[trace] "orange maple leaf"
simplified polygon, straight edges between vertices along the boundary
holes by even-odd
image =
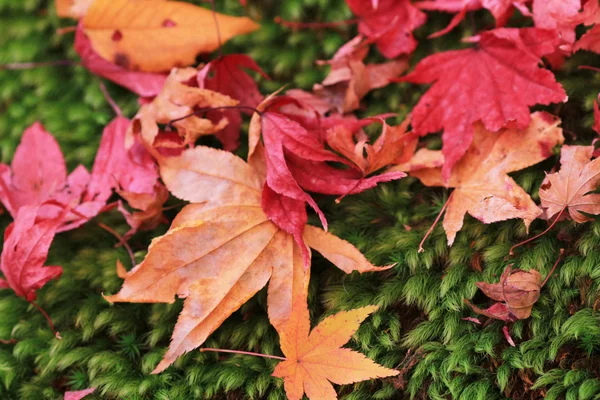
[[[210,10],[187,3],[174,1],[97,0],[89,7],[83,19],[84,31],[91,41],[94,49],[102,58],[129,70],[149,72],[163,72],[175,67],[187,66],[193,64],[197,55],[204,52],[211,52],[218,48],[221,41],[227,41],[235,36],[251,32],[259,28],[258,24],[246,17],[234,17],[217,13],[213,14]],[[217,28],[214,18],[219,22]]]
[[[473,142],[462,159],[454,166],[447,186],[442,176],[442,167],[414,169],[410,174],[420,179],[425,186],[443,186],[456,188],[447,201],[443,225],[447,235],[449,246],[453,244],[457,232],[462,228],[464,216],[468,213],[485,224],[515,218],[521,218],[527,226],[542,213],[530,196],[507,174],[533,165],[551,156],[553,147],[564,142],[559,119],[547,113],[538,112],[531,114],[532,122],[525,130],[506,128],[496,132],[490,132],[480,123],[476,123]],[[425,159],[430,161],[435,159],[429,150]],[[418,151],[415,156],[421,158]]]
[[[361,322],[377,309],[377,306],[369,306],[349,311],[343,311],[325,319],[309,333],[310,327],[309,314],[306,299],[295,304],[286,329],[280,334],[282,350],[286,357],[286,361],[279,363],[274,370],[273,376],[283,378],[285,390],[289,400],[301,400],[305,392],[310,400],[322,400],[337,399],[336,393],[331,383],[342,384],[347,384],[375,378],[387,377],[396,375],[400,372],[383,367],[359,353],[349,349],[341,348],[351,337],[359,327]]]
[[[300,248],[291,235],[280,229],[268,219],[261,207],[261,193],[264,182],[249,165],[233,154],[212,148],[200,146],[184,151],[179,157],[159,157],[160,172],[164,183],[173,195],[196,204],[189,205],[180,212],[165,235],[154,239],[143,262],[129,272],[119,293],[106,299],[112,302],[124,302],[173,303],[176,295],[185,299],[184,308],[176,324],[169,349],[154,372],[158,373],[173,363],[178,356],[196,348],[230,315],[268,283],[268,313],[270,321],[279,332],[283,332],[292,311],[292,305],[306,299],[310,271],[304,264]],[[346,273],[382,270],[386,268],[375,267],[351,244],[316,227],[307,225],[302,236],[306,244],[316,250]]]
[[[238,101],[220,93],[188,84],[191,80],[195,80],[198,72],[195,68],[189,67],[187,68],[174,68],[168,76],[160,93],[149,103],[143,105],[133,119],[128,132],[127,145],[133,144],[133,135],[139,134],[151,152],[156,148],[179,149],[194,143],[200,136],[212,134],[220,131],[229,123],[225,117],[215,123],[209,119],[194,115],[195,110],[212,107],[229,107],[237,105]],[[163,131],[159,125],[167,124],[176,129],[177,133]]]

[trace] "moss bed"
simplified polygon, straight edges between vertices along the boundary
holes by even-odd
[[[550,234],[519,250],[514,258],[507,257],[510,246],[527,236],[522,222],[514,220],[486,226],[468,217],[453,247],[448,249],[443,229],[437,226],[422,255],[417,254],[418,244],[449,194],[442,188],[426,188],[415,179],[407,178],[343,200],[338,206],[327,196],[317,197],[337,235],[353,243],[376,264],[398,263],[386,273],[345,276],[315,255],[309,302],[314,322],[336,311],[377,303],[382,308],[364,323],[349,345],[386,366],[401,370],[399,377],[339,387],[341,399],[431,398],[436,399],[600,399],[600,274],[600,220],[576,226],[571,222],[561,222]],[[101,293],[115,293],[122,284],[115,271],[116,258],[127,259],[125,250],[114,248],[115,239],[92,221],[82,228],[58,236],[51,250],[49,265],[63,265],[65,275],[39,291],[39,302],[52,316],[64,339],[55,340],[42,315],[11,291],[0,291],[0,338],[16,337],[16,345],[0,345],[0,399],[61,399],[65,391],[98,387],[94,399],[285,399],[282,381],[271,376],[276,360],[193,351],[179,359],[173,367],[158,375],[150,375],[166,348],[181,305],[108,304]],[[57,137],[71,170],[80,162],[90,168],[104,126],[114,117],[99,88],[100,80],[78,65],[0,72],[0,161],[9,162],[25,127],[38,119]],[[250,0],[246,10],[235,0],[217,1],[217,10],[234,15],[247,14],[264,24],[257,33],[233,40],[224,47],[224,53],[241,52],[251,55],[273,80],[260,80],[262,92],[269,93],[284,85],[308,89],[323,78],[325,70],[315,65],[315,60],[330,58],[338,47],[356,34],[354,25],[332,30],[291,30],[272,23],[274,16],[297,21],[332,21],[353,18],[343,0]],[[52,2],[37,0],[0,0],[0,63],[78,59],[72,47],[73,33],[58,35],[55,29],[75,23],[57,18]],[[561,247],[567,256],[544,288],[530,319],[513,324],[510,331],[518,346],[512,348],[503,337],[501,321],[477,326],[460,318],[474,315],[462,298],[486,305],[486,299],[475,287],[475,281],[495,281],[509,262],[522,269],[537,268],[544,276],[555,262]],[[556,75],[569,94],[569,103],[545,109],[562,117],[567,143],[589,144],[593,138],[591,106],[600,89],[600,74],[576,68],[580,65],[599,65],[597,55],[578,52]],[[264,289],[223,324],[207,341],[206,346],[280,354],[277,335],[267,320]],[[397,83],[369,94],[359,115],[398,112],[400,121],[411,109],[426,87]],[[430,13],[427,25],[415,32],[420,44],[410,64],[434,52],[461,47],[460,38],[474,33],[468,22],[442,39],[426,40],[428,34],[447,25],[450,15]],[[538,201],[537,190],[543,178],[558,162],[558,149],[553,158],[513,176]],[[107,88],[128,116],[138,109],[135,96],[110,83]],[[156,230],[136,235],[130,242],[140,261],[152,237],[164,233],[166,225]],[[117,212],[103,215],[99,220],[123,232],[128,228]],[[476,12],[473,19],[479,29],[494,26],[488,12]],[[532,224],[532,234],[543,230],[547,223],[539,220]],[[439,136],[428,136],[429,146],[439,146]],[[11,219],[5,214],[0,217],[2,230]],[[517,15],[512,26],[524,23]],[[371,60],[381,59],[374,51]]]

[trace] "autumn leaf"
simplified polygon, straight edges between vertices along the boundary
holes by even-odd
[[[55,4],[57,16],[64,18],[69,18],[78,19],[82,17],[86,14],[87,10],[94,0],[55,0]]]
[[[173,303],[176,296],[185,298],[184,307],[174,331],[169,349],[154,372],[159,373],[173,363],[178,356],[200,346],[213,331],[232,313],[268,283],[268,312],[270,321],[279,332],[284,328],[297,299],[305,298],[309,276],[309,266],[305,265],[300,248],[291,235],[280,229],[268,219],[261,207],[263,181],[249,165],[231,153],[199,146],[183,151],[180,156],[159,158],[161,176],[169,191],[178,198],[193,202],[180,212],[166,234],[153,240],[145,260],[128,274],[119,293],[106,299],[112,302],[156,302]],[[384,269],[371,265],[360,252],[350,244],[315,227],[305,226],[303,234],[303,241],[348,274],[353,271],[365,272]]]
[[[76,29],[74,47],[81,58],[81,62],[84,67],[94,74],[112,81],[143,97],[154,97],[160,92],[165,82],[167,74],[161,73],[154,73],[130,71],[123,67],[112,63],[99,56],[94,50],[84,31],[81,22]]]
[[[576,37],[575,30],[576,24],[570,23],[569,19],[576,17],[578,15],[582,5],[580,0],[534,0],[532,6],[533,19],[536,27],[544,29],[553,29],[558,31],[561,39],[561,43],[567,43],[571,44],[575,42]]]
[[[426,15],[412,4],[410,0],[380,0],[376,3],[362,0],[345,0],[349,7],[359,19],[359,32],[376,43],[381,54],[390,59],[395,58],[402,54],[411,54],[417,46],[417,42],[413,36],[413,31],[423,25],[426,20]]]
[[[312,197],[305,190],[321,193],[346,195],[360,192],[375,186],[379,183],[405,177],[403,172],[395,172],[364,178],[359,170],[341,170],[326,164],[330,161],[349,164],[346,160],[325,148],[325,144],[318,131],[309,131],[303,125],[287,116],[281,107],[294,102],[292,98],[269,96],[258,108],[251,121],[249,131],[249,149],[248,162],[252,165],[264,166],[266,183],[273,192],[291,199],[282,201],[292,205],[292,200],[308,204],[317,212],[324,227],[327,228],[327,222],[324,215]],[[284,209],[268,211],[268,215],[283,229],[298,239],[298,243],[304,251],[304,260],[308,261],[306,245],[301,240],[305,218],[289,218],[283,223],[279,217],[285,213]],[[273,206],[285,204],[281,201],[269,203]],[[294,202],[297,211],[301,207]]]
[[[94,50],[103,58],[130,71],[157,72],[165,72],[174,67],[188,66],[195,62],[195,58],[199,53],[212,52],[221,45],[220,41],[226,41],[237,35],[245,34],[256,30],[259,26],[247,17],[234,17],[220,14],[188,3],[173,1],[99,0],[95,0],[82,20],[85,31],[91,42]],[[217,28],[214,17],[217,21]]]
[[[40,220],[53,219],[60,214],[67,205],[75,203],[74,211],[64,217],[64,224],[58,230],[59,232],[76,228],[95,216],[103,209],[112,192],[108,180],[97,167],[92,175],[82,166],[77,167],[68,177],[63,155],[54,137],[44,129],[40,123],[36,123],[25,130],[20,144],[17,148],[11,167],[0,163],[0,200],[15,219],[21,207],[27,206],[41,206],[37,214]],[[118,121],[105,127],[105,133],[117,127]]]
[[[390,83],[392,78],[398,77],[408,66],[406,59],[395,60],[380,64],[365,64],[364,60],[369,50],[368,44],[362,36],[357,36],[339,49],[331,60],[318,62],[323,65],[327,64],[331,66],[330,72],[322,83],[313,85],[314,94],[329,104],[328,110],[334,109],[341,114],[349,112],[359,108],[361,100],[370,90],[383,87]]]
[[[127,138],[127,142],[130,146],[138,134],[143,142],[151,148],[166,149],[180,149],[195,142],[201,136],[217,133],[227,126],[228,120],[223,118],[216,122],[201,117],[195,114],[199,109],[237,106],[238,101],[227,96],[207,89],[198,88],[197,82],[197,69],[191,68],[174,68],[169,75],[160,93],[149,103],[143,104],[133,120]],[[176,132],[164,130],[174,128]],[[165,129],[159,125],[168,125]]]
[[[513,121],[519,129],[524,129],[531,123],[529,105],[544,104],[567,101],[566,93],[550,71],[539,67],[540,57],[553,52],[558,42],[556,32],[532,28],[514,29],[501,28],[481,33],[476,39],[478,45],[472,49],[455,50],[434,54],[419,62],[414,71],[401,80],[416,83],[433,83],[412,112],[412,126],[415,133],[422,135],[443,130],[443,152],[445,159],[442,176],[447,180],[453,167],[468,149],[473,139],[473,123],[480,120],[488,131],[497,131]]]
[[[426,10],[433,10],[454,13],[460,13],[460,19],[454,22],[454,26],[458,25],[468,11],[475,11],[483,8],[489,10],[496,20],[496,27],[500,27],[504,26],[512,15],[514,7],[519,9],[523,15],[527,16],[531,15],[525,4],[527,0],[432,0],[428,1],[421,1],[414,4],[419,8]]]
[[[159,181],[158,167],[152,156],[146,149],[138,136],[134,137],[130,147],[126,149],[126,135],[130,122],[127,118],[117,117],[106,128],[99,146],[92,172],[92,178],[88,188],[89,192],[109,191],[104,197],[110,196],[110,189],[115,189],[121,197],[125,199],[129,205],[138,211],[131,213],[120,202],[118,207],[131,227],[130,231],[125,235],[126,239],[140,229],[154,229],[163,219],[162,206],[168,198],[168,191]]]
[[[541,206],[545,212],[545,216],[550,219],[556,216],[557,220],[566,210],[575,222],[580,223],[592,220],[587,214],[600,215],[600,195],[592,193],[597,187],[600,182],[600,159],[591,160],[594,150],[594,146],[563,146],[561,150],[561,168],[558,172],[547,175],[539,191]]]
[[[36,291],[42,287],[49,281],[59,277],[62,273],[62,268],[58,266],[44,267],[49,248],[58,229],[63,222],[64,212],[53,219],[48,219],[36,223],[40,208],[36,206],[22,206],[15,217],[15,221],[7,228],[4,234],[4,244],[1,259],[0,268],[6,280],[0,280],[0,286],[13,289],[16,295],[25,298],[29,303],[36,300]]]
[[[221,132],[216,133],[216,137],[222,142],[224,150],[233,151],[238,147],[241,121],[241,111],[252,115],[252,109],[262,102],[263,98],[255,81],[247,74],[246,69],[253,71],[268,79],[268,77],[250,56],[242,54],[232,54],[218,57],[210,62],[198,72],[197,80],[199,87],[221,93],[239,101],[240,109],[226,109],[207,112],[206,117],[216,123],[224,118],[229,122]]]
[[[462,228],[464,216],[468,213],[485,224],[515,218],[521,218],[527,226],[542,213],[527,193],[507,174],[533,165],[551,156],[553,147],[563,142],[562,130],[558,127],[560,120],[549,114],[541,112],[531,113],[531,124],[523,130],[506,128],[497,133],[490,132],[480,123],[475,123],[473,140],[465,155],[454,167],[447,185],[443,178],[442,168],[423,168],[412,171],[410,175],[418,177],[425,186],[443,186],[456,188],[448,200],[443,224],[448,240],[448,245],[452,245],[457,232]]]
[[[409,161],[413,156],[417,143],[418,138],[410,132],[406,132],[410,120],[408,119],[398,126],[390,126],[383,120],[379,121],[383,124],[382,132],[373,145],[368,144],[368,138],[362,138],[358,141],[355,141],[355,134],[343,125],[341,125],[331,128],[327,133],[327,142],[331,148],[344,156],[355,164],[358,169],[360,169],[364,176],[368,175],[382,168],[392,164],[401,164]]]
[[[95,392],[96,388],[89,388],[91,389],[87,389],[78,391],[69,391],[65,393],[64,400],[79,400],[83,399],[87,396]]]
[[[287,359],[278,364],[275,369],[273,375],[284,379],[284,387],[289,400],[301,400],[305,392],[310,400],[322,400],[337,399],[337,395],[331,383],[340,384],[347,384],[375,378],[380,378],[398,375],[398,371],[382,367],[359,353],[349,349],[341,348],[357,330],[364,319],[377,310],[377,306],[369,306],[349,311],[343,311],[325,319],[309,333],[310,323],[306,299],[303,299],[294,304],[293,310],[286,328],[280,335],[281,347]]]

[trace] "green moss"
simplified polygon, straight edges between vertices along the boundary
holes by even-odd
[[[365,382],[338,389],[345,399],[433,398],[478,399],[542,397],[561,399],[591,399],[600,397],[600,316],[595,311],[600,293],[600,223],[592,222],[579,226],[563,221],[551,233],[507,259],[508,249],[527,235],[522,223],[514,220],[487,226],[468,218],[453,247],[448,249],[442,228],[437,227],[425,245],[425,253],[417,254],[418,244],[449,195],[443,188],[428,188],[410,177],[343,200],[338,206],[327,196],[318,197],[336,234],[352,242],[377,264],[396,264],[392,270],[379,274],[345,275],[315,255],[310,300],[312,315],[321,317],[342,310],[376,303],[381,309],[365,322],[349,345],[381,363],[402,370],[402,378]],[[219,398],[284,399],[283,382],[270,376],[276,361],[257,358],[190,352],[159,376],[150,375],[165,350],[182,304],[107,304],[101,294],[117,292],[121,282],[115,271],[115,259],[129,260],[125,251],[113,248],[115,239],[92,222],[77,231],[59,235],[52,248],[49,263],[64,266],[64,276],[39,292],[39,303],[51,314],[64,339],[54,339],[41,314],[9,291],[0,291],[0,338],[15,337],[17,345],[0,345],[0,399],[60,399],[66,389],[98,388],[95,399],[166,399]],[[0,160],[8,163],[25,127],[39,119],[58,139],[71,169],[80,163],[91,166],[103,127],[114,116],[99,90],[98,79],[79,66],[41,68],[24,71],[0,71]],[[272,23],[273,17],[306,21],[331,21],[352,18],[343,0],[250,1],[246,11],[236,0],[217,2],[217,9],[233,15],[247,13],[264,24],[260,31],[227,44],[224,52],[243,52],[253,56],[273,79],[259,81],[265,94],[286,85],[308,89],[327,72],[313,62],[328,58],[356,32],[353,26],[332,30],[291,30]],[[73,34],[56,35],[56,28],[72,25],[73,21],[58,19],[50,3],[39,0],[0,0],[0,63],[77,59],[72,47]],[[530,318],[510,327],[518,347],[507,345],[498,322],[476,326],[462,318],[473,314],[462,302],[465,297],[483,305],[486,301],[474,285],[478,280],[495,281],[509,262],[522,269],[536,268],[546,275],[563,246],[567,257],[543,290]],[[599,57],[580,52],[556,74],[569,93],[569,104],[545,108],[560,115],[569,143],[591,143],[592,103],[600,89],[600,74],[576,69],[579,64],[596,65]],[[279,354],[278,338],[266,316],[266,294],[263,290],[231,317],[209,339],[205,345]],[[365,100],[364,116],[387,111],[407,115],[426,88],[402,83],[372,92]],[[434,52],[460,47],[460,37],[471,33],[469,27],[430,42],[424,37],[448,23],[449,15],[432,13],[426,28],[416,31],[420,43],[411,63]],[[554,158],[514,175],[516,180],[537,199],[536,191],[544,176],[559,160]],[[110,83],[107,87],[128,116],[135,114],[136,97]],[[152,237],[164,232],[164,228],[134,237],[132,244],[140,260]],[[117,213],[101,217],[104,222],[125,231],[126,226]],[[490,21],[486,11],[474,14],[481,27]],[[532,232],[544,230],[545,221],[535,221]],[[428,146],[439,147],[439,137],[430,136]],[[10,220],[5,214],[0,220],[5,227]],[[373,52],[374,61],[382,58]]]

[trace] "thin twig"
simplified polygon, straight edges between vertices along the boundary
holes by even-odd
[[[169,121],[166,126],[166,129],[172,129],[172,125],[177,122],[183,120],[192,116],[196,116],[201,115],[207,112],[220,110],[225,109],[243,109],[247,110],[252,111],[262,116],[262,112],[253,107],[246,106],[240,105],[230,106],[212,107],[202,108],[189,114],[183,116]]]
[[[125,238],[124,238],[116,231],[112,228],[108,226],[103,223],[97,222],[97,225],[101,228],[110,233],[114,236],[119,240],[119,243],[117,243],[117,246],[122,245],[125,247],[128,253],[131,260],[132,265],[135,267],[136,263],[134,254],[131,248],[127,242]]]
[[[31,300],[30,304],[32,304],[46,319],[52,331],[57,339],[62,339],[62,338],[59,332],[57,331],[56,330],[53,322],[49,315],[35,302]]]
[[[100,89],[104,96],[106,100],[109,104],[115,113],[118,117],[122,117],[124,115],[123,114],[120,108],[111,96],[106,87],[103,81],[100,81],[99,85]]]
[[[283,26],[291,28],[308,29],[333,28],[346,25],[350,25],[358,23],[359,19],[353,19],[337,21],[327,22],[297,22],[284,20],[280,17],[275,17],[274,20],[275,23]]]
[[[12,63],[0,65],[0,70],[24,70],[36,68],[40,67],[57,66],[67,66],[78,65],[79,63],[74,61],[68,60],[55,60],[57,61],[35,62]]]
[[[566,205],[560,212],[548,228],[539,234],[532,237],[513,246],[511,248],[509,251],[509,255],[514,255],[514,249],[534,240],[542,236],[552,229],[558,221],[566,209]]]
[[[218,20],[215,8],[215,4],[214,0],[210,0],[212,10],[212,14],[216,29],[217,34],[218,46],[219,57],[223,57],[222,46],[222,42],[219,23]]]
[[[560,251],[559,255],[555,263],[552,268],[549,272],[541,285],[542,288],[547,282],[549,278],[552,274],[558,265],[561,260],[564,253],[564,249],[561,248]]]
[[[424,252],[423,244],[432,232],[435,226],[436,226],[447,207],[449,202],[453,196],[454,192],[452,192],[443,206],[435,220],[423,238],[419,245],[418,253],[420,253]]]
[[[13,344],[17,343],[16,339],[12,339],[8,340],[0,339],[0,344],[4,344],[6,345]]]
[[[202,348],[201,347],[200,352],[219,352],[237,354],[255,356],[280,360],[284,361],[288,360],[286,358],[278,356],[268,355],[260,353],[232,350],[223,349],[209,348]]]

